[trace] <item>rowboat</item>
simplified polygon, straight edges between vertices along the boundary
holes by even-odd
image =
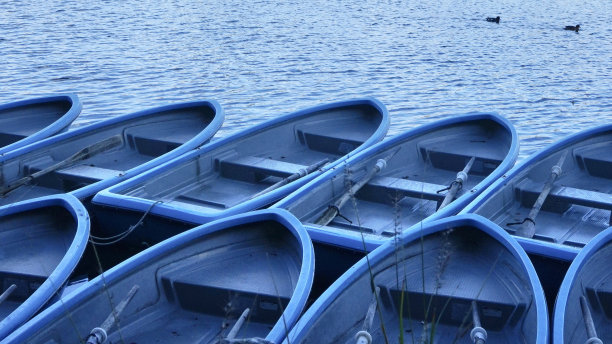
[[[89,217],[83,205],[71,195],[54,195],[38,199],[21,202],[0,208],[0,341],[29,319],[49,301],[53,295],[62,290],[69,276],[73,271],[85,249],[90,230]]]
[[[129,178],[206,143],[221,126],[224,116],[219,104],[213,101],[200,101],[159,107],[103,121],[52,137],[7,153],[0,158],[0,205],[51,194],[67,192],[84,201],[100,190]]]
[[[147,211],[155,214],[172,217],[176,209],[187,215],[187,221],[204,223],[230,215],[265,207],[290,193],[325,170],[337,165],[342,159],[382,139],[387,131],[389,124],[388,113],[383,104],[374,99],[367,98],[322,105],[279,117],[230,136],[220,139],[117,186],[99,192],[93,199],[94,203]],[[115,233],[103,233],[110,236]]]
[[[314,272],[314,257],[312,245],[306,232],[296,218],[281,210],[268,210],[242,214],[206,224],[173,237],[140,253],[98,276],[84,287],[55,303],[7,338],[5,343],[75,343],[79,342],[102,343],[107,337],[109,342],[141,343],[246,343],[248,339],[258,343],[279,343],[296,321],[304,306],[312,283]]]
[[[548,315],[543,291],[535,271],[524,250],[505,232],[488,220],[473,214],[468,214],[418,224],[373,251],[353,266],[323,293],[304,314],[289,334],[285,343],[470,343],[548,343]]]
[[[490,219],[515,237],[528,252],[535,255],[567,261],[571,261],[581,249],[598,233],[610,226],[610,210],[612,210],[612,164],[612,125],[605,125],[577,133],[561,140],[527,158],[493,184],[462,211],[464,213],[475,213]]]
[[[314,241],[350,249],[370,251],[419,221],[437,219],[455,214],[466,205],[477,195],[512,166],[518,154],[517,134],[511,123],[496,114],[472,113],[443,120],[419,127],[381,142],[348,159],[336,168],[325,173],[272,206],[287,209],[302,221]]]
[[[610,326],[610,316],[612,312],[612,275],[610,271],[610,261],[612,257],[612,227],[595,236],[579,253],[572,263],[563,281],[555,304],[553,328],[553,343],[563,344],[568,343],[584,343],[599,344],[612,342],[612,334],[609,330]]]
[[[10,151],[41,140],[67,129],[80,113],[82,108],[81,103],[77,95],[67,94],[24,100],[0,105],[0,155],[4,154]]]

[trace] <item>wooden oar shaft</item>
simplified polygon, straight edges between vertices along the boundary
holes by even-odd
[[[524,237],[532,238],[535,234],[535,219],[549,194],[557,177],[562,173],[562,166],[566,158],[568,152],[566,150],[560,158],[557,164],[552,167],[551,172],[544,186],[532,208],[529,213],[527,218],[518,230],[517,229],[516,235]]]
[[[139,289],[139,285],[134,285],[123,300],[115,307],[107,317],[100,327],[97,327],[91,330],[89,337],[87,339],[87,344],[101,344],[105,342],[107,338],[107,333],[117,321],[123,311],[129,302],[131,301],[135,294]]]
[[[293,174],[276,183],[261,191],[251,196],[249,199],[253,199],[259,196],[267,193],[281,187],[285,185],[301,178],[317,170],[329,162],[329,159],[326,158],[314,164],[309,166],[304,169],[300,169],[300,171]]]
[[[121,301],[106,319],[100,327],[108,331],[113,326],[118,319],[120,315],[139,289],[139,285],[134,285],[128,293],[126,297]]]
[[[246,308],[236,322],[230,331],[226,338],[230,340],[235,338],[242,327],[247,318],[250,311],[250,309]]]
[[[17,287],[15,284],[13,284],[7,288],[0,296],[0,304],[2,304],[12,293]]]
[[[377,286],[372,296],[372,298],[365,317],[363,326],[363,330],[368,331],[370,331],[372,327],[373,321],[376,311],[376,309],[380,293],[380,287]]]
[[[477,306],[476,301],[472,301],[472,318],[474,326],[470,334],[471,337],[474,344],[485,344],[486,342],[487,334],[486,329],[482,328]]]
[[[597,338],[598,338],[597,335],[592,316],[586,299],[584,296],[580,296],[579,301],[580,299],[580,304],[583,316],[587,334],[588,339]]]
[[[370,333],[372,327],[373,321],[376,311],[378,301],[380,292],[380,288],[376,287],[371,300],[363,323],[362,330],[357,333],[355,337],[356,339],[356,344],[372,344],[372,337]]]
[[[330,206],[324,213],[315,223],[319,225],[327,225],[338,215],[339,211],[350,198],[355,194],[379,172],[386,167],[387,161],[391,159],[399,150],[402,147],[400,147],[392,153],[383,158],[377,160],[373,168],[360,180],[355,184],[336,201],[333,206]]]
[[[0,195],[4,195],[20,187],[29,183],[33,180],[57,170],[73,164],[79,161],[84,160],[106,151],[115,147],[122,143],[122,139],[120,135],[116,135],[93,144],[80,150],[71,156],[57,163],[32,174],[24,177],[8,185],[2,190],[0,191]]]
[[[463,170],[458,173],[455,181],[453,182],[449,191],[446,195],[438,210],[442,209],[453,201],[458,191],[462,188],[463,184],[467,181],[468,174],[472,166],[475,161],[475,157],[471,157],[471,158],[466,165]]]

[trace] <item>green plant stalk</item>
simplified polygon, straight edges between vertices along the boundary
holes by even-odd
[[[402,288],[400,300],[399,322],[399,342],[400,344],[404,344],[404,339],[403,318],[403,311],[404,301],[405,283],[405,279],[402,284]]]

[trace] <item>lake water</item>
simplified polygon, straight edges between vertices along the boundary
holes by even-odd
[[[164,104],[201,99],[216,99],[226,109],[226,122],[218,135],[223,136],[270,118],[313,105],[362,96],[374,96],[387,105],[391,115],[390,135],[453,114],[471,111],[495,111],[508,118],[517,128],[521,142],[521,158],[570,133],[612,121],[612,0],[563,1],[507,0],[496,1],[472,0],[461,2],[446,0],[421,2],[395,1],[286,1],[254,0],[200,1],[186,0],[164,1],[0,1],[0,103],[53,93],[72,92],[79,95],[85,107],[75,126]],[[581,32],[564,31],[563,26],[581,24]],[[501,16],[500,24],[485,22],[485,16]]]

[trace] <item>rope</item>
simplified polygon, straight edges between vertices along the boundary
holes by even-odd
[[[161,201],[157,201],[152,204],[135,224],[130,226],[127,230],[121,233],[108,237],[99,237],[90,235],[89,242],[95,245],[102,246],[106,246],[114,244],[122,240],[130,234],[136,229],[143,224],[145,217],[150,213],[154,206],[160,203],[164,203]]]

